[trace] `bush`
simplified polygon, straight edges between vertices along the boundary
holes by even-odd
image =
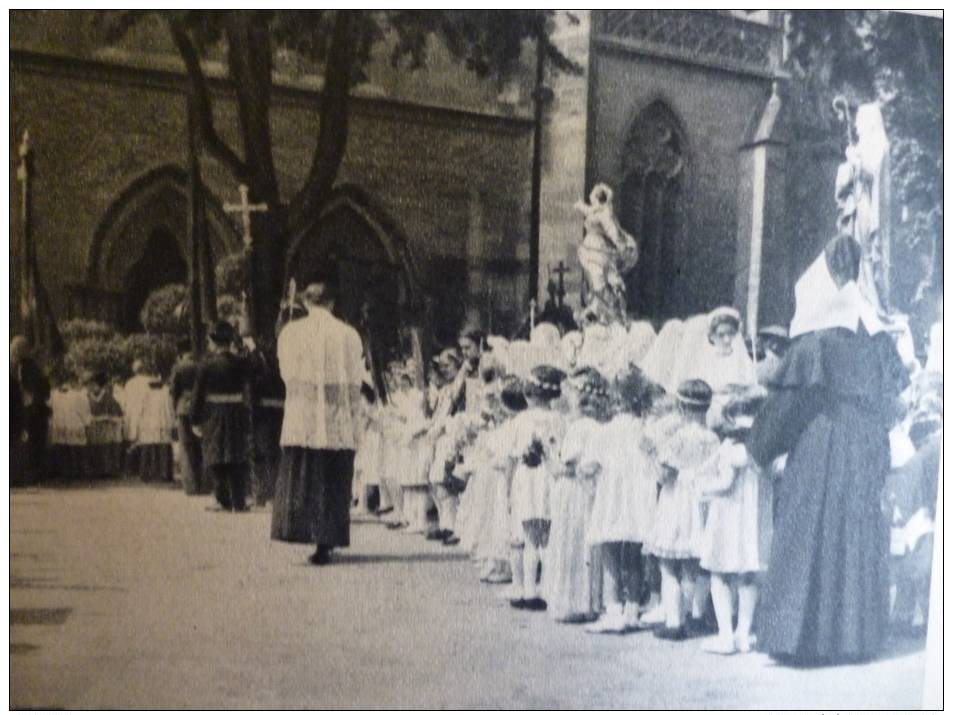
[[[114,335],[108,339],[101,339],[97,337],[84,338],[71,343],[63,361],[66,374],[82,377],[100,372],[105,373],[109,379],[124,379],[129,376],[131,363],[127,349],[126,342],[123,338]]]
[[[230,296],[239,297],[246,288],[247,284],[248,264],[244,252],[237,252],[224,257],[218,263],[215,270],[216,292],[218,296]]]
[[[147,333],[154,335],[170,335],[176,337],[183,337],[188,335],[190,310],[186,286],[179,284],[170,284],[153,292],[147,299],[140,314],[140,320]]]
[[[130,364],[135,360],[141,360],[149,373],[165,377],[170,374],[176,359],[176,340],[175,336],[168,334],[159,335],[138,333],[129,336],[124,340],[126,353]]]
[[[116,329],[111,325],[102,321],[79,319],[71,319],[62,324],[60,331],[66,345],[70,346],[80,341],[88,339],[108,340],[116,336]]]
[[[222,295],[218,298],[217,305],[218,319],[229,322],[233,327],[237,327],[241,318],[242,312],[242,308],[240,300],[230,295]]]

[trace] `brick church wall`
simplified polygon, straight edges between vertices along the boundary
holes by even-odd
[[[422,269],[425,288],[460,302],[480,300],[490,280],[503,280],[507,289],[495,292],[502,303],[508,292],[525,295],[526,259],[519,247],[527,238],[532,121],[519,118],[426,107],[391,100],[360,97],[353,100],[350,135],[338,182],[353,182],[374,196],[408,236],[416,262]],[[185,164],[185,123],[184,77],[172,72],[134,69],[98,62],[61,59],[15,51],[11,55],[11,154],[14,158],[24,129],[29,129],[35,152],[34,215],[37,259],[57,316],[68,313],[66,284],[85,281],[93,236],[105,213],[124,189],[146,172],[166,164]],[[273,95],[272,119],[275,157],[282,194],[288,198],[304,181],[318,132],[317,93],[280,86]],[[234,107],[223,84],[213,81],[217,127],[232,146],[239,146]],[[205,158],[202,176],[214,195],[223,200],[235,200],[237,183],[216,161]],[[19,226],[19,188],[11,181],[11,261],[17,266]],[[438,272],[453,262],[467,286],[446,286],[446,273]],[[11,301],[11,318],[15,320],[16,301]]]

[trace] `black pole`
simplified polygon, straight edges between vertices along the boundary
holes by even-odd
[[[33,248],[32,184],[33,153],[28,131],[24,131],[19,151],[21,161],[18,172],[18,177],[22,184],[20,209],[22,226],[20,294],[21,331],[30,344],[35,346],[38,336],[36,328],[36,315],[37,305],[34,282],[35,278],[32,258]]]
[[[534,93],[534,123],[532,169],[530,232],[529,253],[529,293],[528,300],[538,300],[539,280],[540,203],[541,183],[541,151],[544,92],[544,60],[545,28],[541,19],[537,30],[536,51],[536,79]]]
[[[188,199],[189,203],[188,228],[189,264],[190,338],[193,355],[201,354],[205,348],[204,333],[202,289],[202,263],[204,219],[204,208],[199,155],[200,149],[198,131],[197,103],[190,92],[187,98]]]

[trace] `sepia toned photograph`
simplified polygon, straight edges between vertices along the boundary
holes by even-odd
[[[942,710],[943,13],[866,10],[10,9],[9,22],[9,709],[19,710],[557,709],[702,710]]]

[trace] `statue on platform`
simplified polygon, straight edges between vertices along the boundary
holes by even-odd
[[[616,218],[612,205],[613,191],[606,185],[600,182],[591,191],[588,204],[580,200],[574,207],[584,215],[584,238],[576,252],[585,276],[588,292],[587,300],[582,312],[601,323],[606,324],[626,322],[626,302],[623,275],[634,267],[638,259],[638,246],[634,238],[623,229]]]
[[[838,167],[835,188],[838,211],[838,233],[852,236],[861,246],[861,260],[857,283],[861,292],[881,315],[885,315],[888,302],[889,254],[884,220],[888,210],[887,201],[889,142],[885,132],[879,105],[875,103],[864,104],[858,107],[853,125],[856,130],[856,140],[846,100],[839,96],[834,102],[834,109],[847,125],[848,145],[845,154],[847,159]]]

